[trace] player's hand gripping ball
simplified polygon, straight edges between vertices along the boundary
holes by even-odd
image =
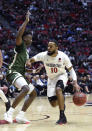
[[[82,92],[76,92],[75,94],[74,92],[73,99],[73,103],[78,106],[81,106],[85,104],[87,100],[87,98],[86,94],[85,94]]]

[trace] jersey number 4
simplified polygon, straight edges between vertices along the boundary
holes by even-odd
[[[51,73],[57,73],[58,69],[55,67],[53,68],[51,68]]]

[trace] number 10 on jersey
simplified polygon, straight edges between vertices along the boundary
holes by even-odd
[[[56,67],[52,67],[51,69],[51,73],[57,73],[58,69]]]

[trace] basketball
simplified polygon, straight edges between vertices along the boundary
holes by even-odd
[[[81,106],[85,104],[87,100],[86,94],[85,94],[82,92],[76,92],[73,96],[73,103],[78,106]]]

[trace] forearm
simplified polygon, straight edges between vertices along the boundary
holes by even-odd
[[[70,74],[70,78],[71,77],[73,81],[72,84],[74,88],[76,91],[80,91],[80,87],[77,82],[77,76],[73,68],[71,68],[70,72],[69,70]]]
[[[17,37],[21,36],[21,38],[25,30],[28,23],[28,21],[26,19],[24,22],[20,27],[17,34]]]
[[[77,81],[77,77],[75,72],[73,68],[70,68],[72,69],[68,72],[70,72],[70,76],[75,84]]]
[[[31,58],[26,61],[26,65],[27,67],[31,67],[32,63],[34,63],[36,61],[32,58]]]
[[[36,73],[39,73],[41,70],[41,68],[37,68],[36,71]]]
[[[32,73],[34,71],[32,69],[26,68],[25,67],[25,71],[28,73]]]
[[[26,18],[24,22],[19,29],[18,32],[17,36],[22,37],[23,34],[27,25],[29,21],[30,12],[28,11],[26,15]]]
[[[30,58],[29,60],[31,64],[35,62],[35,59],[34,58]]]

